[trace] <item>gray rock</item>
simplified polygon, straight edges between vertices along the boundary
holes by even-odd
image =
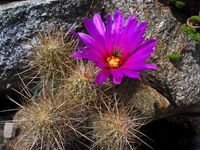
[[[4,127],[4,131],[3,134],[5,139],[10,139],[15,137],[16,136],[17,128],[17,127],[15,123],[5,123]]]
[[[129,0],[116,0],[112,1],[104,1],[106,10],[113,14],[113,10],[119,9],[124,12],[126,16],[131,14],[136,15],[139,20],[145,20],[149,22],[149,28],[146,34],[149,37],[158,39],[158,45],[156,49],[156,52],[153,56],[151,61],[157,63],[159,69],[156,71],[148,71],[144,73],[143,80],[146,80],[148,84],[149,84],[165,96],[167,97],[173,107],[184,110],[183,108],[194,105],[200,102],[200,48],[199,44],[192,40],[186,34],[181,27],[181,23],[173,15],[169,7],[162,4],[156,1],[152,0],[135,1]],[[167,55],[173,53],[181,53],[182,59],[177,62],[170,62],[167,57]],[[192,111],[192,109],[189,110]]]
[[[15,74],[30,68],[31,64],[30,60],[26,57],[32,54],[31,47],[26,42],[33,38],[36,33],[41,31],[50,31],[61,26],[65,29],[69,28],[75,23],[79,23],[87,14],[93,1],[94,0],[30,0],[26,1],[14,2],[11,3],[0,5],[0,92],[8,92],[12,88],[18,89],[20,82],[19,77]]]

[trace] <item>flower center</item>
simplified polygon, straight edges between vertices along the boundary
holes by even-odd
[[[107,61],[110,66],[114,68],[115,68],[119,67],[121,63],[121,59],[119,57],[113,56],[111,56],[107,58]]]
[[[120,52],[120,50],[116,48],[115,48],[111,56],[107,57],[107,59],[106,60],[110,67],[114,68],[118,68],[122,63],[122,52]]]

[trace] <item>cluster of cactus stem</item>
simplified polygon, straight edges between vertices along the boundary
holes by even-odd
[[[15,115],[14,120],[18,120],[17,124],[21,131],[17,139],[18,141],[16,145],[20,146],[21,144],[26,149],[41,150],[46,149],[50,150],[57,149],[63,150],[70,147],[73,149],[74,141],[80,141],[77,143],[84,143],[84,138],[90,143],[87,149],[96,149],[119,150],[133,149],[135,147],[135,143],[141,142],[140,136],[143,134],[138,130],[144,123],[145,119],[138,115],[139,114],[131,105],[127,106],[124,104],[128,100],[118,100],[115,86],[108,81],[103,85],[96,85],[94,82],[96,74],[99,70],[91,62],[87,62],[84,60],[76,60],[71,57],[72,52],[75,50],[78,41],[70,35],[61,30],[58,31],[51,33],[40,33],[38,37],[38,41],[32,43],[35,54],[32,58],[34,64],[33,73],[40,77],[40,81],[37,81],[36,87],[31,93],[26,86],[25,94],[21,94],[23,98],[23,105],[19,105],[22,109]]]

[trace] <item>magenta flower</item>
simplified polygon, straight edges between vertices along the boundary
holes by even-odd
[[[147,23],[145,22],[139,23],[135,16],[130,16],[124,23],[124,15],[119,11],[114,12],[114,18],[113,22],[110,15],[106,15],[106,28],[98,12],[92,19],[85,18],[84,21],[85,26],[90,35],[84,33],[80,33],[76,34],[81,41],[87,46],[85,47],[78,46],[79,52],[75,52],[72,57],[78,58],[82,58],[90,60],[94,62],[101,70],[97,76],[95,83],[99,84],[105,81],[112,75],[113,77],[113,83],[120,84],[124,76],[131,78],[140,78],[140,71],[151,69],[156,69],[156,64],[146,64],[145,62],[150,56],[154,52],[154,48],[156,44],[156,40],[152,39],[146,39],[144,35],[145,31],[147,28]]]

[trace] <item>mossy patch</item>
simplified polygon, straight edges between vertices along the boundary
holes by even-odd
[[[188,24],[184,24],[183,23],[182,28],[189,36],[191,36],[192,39],[198,42],[200,42],[200,35],[195,28],[192,28],[187,25]]]
[[[180,61],[181,57],[182,56],[178,53],[175,53],[167,55],[168,59],[171,61]]]

